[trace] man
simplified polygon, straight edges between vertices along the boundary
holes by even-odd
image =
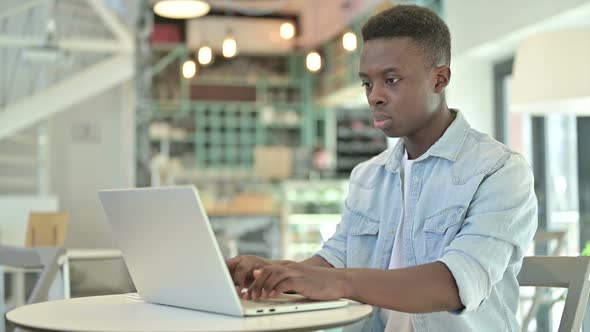
[[[335,234],[316,255],[302,262],[270,261],[250,256],[238,257],[228,260],[228,267],[238,288],[247,287],[246,298],[256,299],[275,296],[281,292],[292,291],[313,299],[322,300],[348,298],[376,306],[374,314],[363,327],[365,331],[519,331],[516,318],[519,296],[517,278],[524,253],[531,242],[536,228],[537,206],[530,169],[522,157],[490,137],[471,128],[461,113],[446,106],[445,90],[450,80],[450,34],[444,22],[430,10],[415,6],[396,6],[371,18],[362,29],[364,42],[360,63],[360,78],[365,89],[375,125],[388,136],[401,138],[396,146],[357,166],[351,174],[349,191],[340,223]]]

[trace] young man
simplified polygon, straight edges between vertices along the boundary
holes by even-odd
[[[238,257],[228,260],[228,267],[238,287],[248,287],[247,298],[271,297],[285,291],[293,291],[313,299],[348,298],[376,306],[374,314],[363,327],[366,331],[519,331],[516,315],[519,299],[519,287],[516,277],[520,269],[524,252],[531,243],[536,228],[537,202],[534,194],[532,173],[522,157],[490,137],[471,128],[461,113],[447,107],[444,92],[450,80],[450,34],[444,22],[430,10],[414,6],[397,6],[372,17],[363,28],[363,45],[359,75],[366,92],[375,125],[388,136],[402,138],[395,147],[356,167],[351,174],[349,191],[340,223],[335,234],[315,256],[299,263],[270,261],[250,256]]]

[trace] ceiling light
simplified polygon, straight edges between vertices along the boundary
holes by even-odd
[[[203,65],[207,65],[211,63],[213,59],[213,54],[212,49],[208,46],[202,46],[198,51],[197,57],[199,64]]]
[[[320,55],[320,54],[315,51],[308,53],[306,57],[306,66],[308,70],[312,72],[316,72],[320,70],[322,66],[322,59]]]
[[[236,55],[238,51],[237,47],[237,43],[235,39],[230,32],[226,37],[223,42],[222,48],[222,52],[223,56],[227,58],[231,58],[235,56]]]
[[[194,77],[197,71],[197,67],[195,62],[191,60],[188,60],[183,63],[182,70],[183,77],[187,79],[190,79]]]
[[[355,51],[357,48],[357,39],[356,35],[352,32],[346,32],[342,37],[342,44],[344,49],[350,52]]]
[[[280,25],[280,35],[282,39],[288,40],[292,39],[295,35],[295,27],[292,23],[288,22],[286,22]]]
[[[186,19],[200,17],[206,15],[210,10],[210,6],[207,2],[200,0],[159,0],[153,7],[154,12],[160,16],[175,19]]]

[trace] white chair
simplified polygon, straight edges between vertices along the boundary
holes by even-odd
[[[567,296],[565,300],[565,304],[558,331],[560,332],[571,331],[579,332],[581,326],[590,293],[590,257],[584,256],[575,257],[559,256],[532,256],[524,258],[522,268],[518,276],[520,286],[550,287],[567,288]]]
[[[27,300],[27,304],[38,303],[38,302],[47,301],[50,287],[58,272],[58,258],[64,254],[64,249],[60,247],[47,247],[29,248],[6,246],[0,246],[0,331],[3,331],[5,326],[4,319],[5,310],[4,305],[4,293],[3,266],[8,266],[25,269],[39,269],[41,272],[31,294]]]
[[[522,294],[521,295],[521,305],[527,300],[531,300],[531,304],[527,311],[523,313],[522,328],[522,332],[527,332],[531,321],[536,317],[538,310],[543,303],[551,306],[561,298],[561,294],[556,296],[554,294],[551,298],[547,297],[546,287],[538,287],[534,289],[533,297],[528,297]],[[535,245],[544,244],[548,246],[554,244],[553,248],[548,254],[551,256],[561,256],[566,243],[566,237],[567,233],[564,231],[548,231],[538,230],[534,236],[534,240]]]

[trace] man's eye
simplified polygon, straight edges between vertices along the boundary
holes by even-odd
[[[363,82],[362,81],[361,86],[365,88],[369,88],[370,87],[370,83],[368,82]]]
[[[393,84],[397,83],[400,79],[398,78],[388,78],[385,80],[386,84]]]

